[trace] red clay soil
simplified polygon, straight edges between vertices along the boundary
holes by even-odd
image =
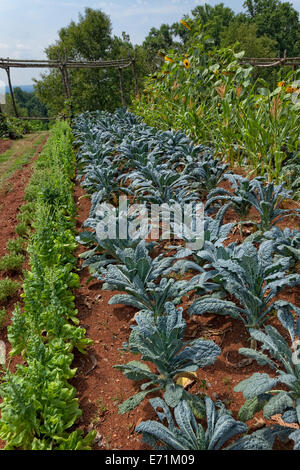
[[[17,216],[19,208],[25,203],[24,198],[25,194],[25,190],[29,182],[32,172],[32,167],[34,160],[36,160],[47,140],[49,134],[47,134],[30,163],[25,165],[14,173],[12,177],[7,180],[4,191],[0,191],[0,258],[6,253],[6,243],[11,238],[16,238],[15,228],[18,223]],[[16,302],[22,303],[21,297],[22,289],[20,288],[16,295],[9,299],[4,303],[0,305],[0,309],[5,308],[8,313],[5,327],[0,332],[0,340],[5,342],[7,354],[11,349],[7,336],[7,327],[11,322],[11,316]],[[8,274],[12,280],[19,281],[21,286],[23,278],[21,274]],[[11,370],[14,371],[16,364],[23,362],[21,358],[15,357],[11,362]],[[7,275],[7,273],[0,272],[0,279],[4,279]],[[26,260],[23,266],[23,270],[28,268],[28,261]],[[4,448],[4,443],[0,440],[0,448]]]
[[[98,433],[99,442],[94,446],[94,450],[144,450],[150,448],[141,442],[141,437],[134,432],[136,425],[146,419],[158,419],[147,399],[134,410],[124,415],[118,415],[118,404],[139,391],[140,383],[134,382],[126,378],[120,370],[112,369],[114,365],[131,361],[139,358],[119,350],[124,342],[128,341],[136,309],[126,306],[108,305],[108,300],[118,292],[101,291],[102,283],[95,280],[88,282],[89,276],[88,267],[80,270],[81,288],[75,296],[81,324],[86,328],[88,337],[95,342],[85,357],[76,353],[74,364],[79,370],[72,382],[78,391],[80,406],[83,412],[80,427],[86,430],[96,429]],[[212,340],[221,347],[222,353],[213,366],[198,370],[197,375],[200,381],[191,385],[189,390],[193,393],[205,393],[215,399],[221,399],[232,412],[235,418],[244,401],[242,394],[234,392],[233,388],[242,380],[250,376],[255,372],[266,372],[272,376],[273,372],[267,367],[259,367],[255,361],[251,363],[238,353],[240,347],[249,347],[249,337],[242,323],[227,316],[210,315],[189,317],[187,310],[193,299],[185,297],[182,305],[187,323],[186,340],[201,337]],[[88,216],[90,207],[90,200],[84,197],[85,193],[78,183],[75,190],[75,199],[78,207],[77,228],[79,233],[85,229],[81,226]],[[278,424],[275,419],[267,421],[260,412],[247,423],[252,431],[268,424]],[[279,298],[286,298],[300,307],[300,289],[295,287]],[[286,333],[275,316],[268,320],[288,339]],[[277,443],[275,448],[280,450],[292,448],[292,442]],[[78,247],[77,255],[86,250],[82,247]],[[285,224],[296,228],[293,220]],[[148,364],[152,371],[154,365]],[[239,236],[234,235],[232,241]]]
[[[14,141],[13,140],[5,139],[0,139],[0,155],[2,154],[11,147]]]

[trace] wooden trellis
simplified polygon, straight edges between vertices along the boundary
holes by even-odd
[[[285,66],[290,66],[295,72],[300,66],[300,57],[287,57],[285,49],[283,58],[279,57],[273,58],[268,57],[266,58],[262,57],[258,58],[244,57],[240,60],[240,63],[245,65],[248,64],[257,67],[265,67],[270,68],[268,67]]]
[[[87,68],[91,69],[112,68],[118,68],[120,80],[120,89],[122,105],[126,106],[123,82],[123,77],[122,72],[124,68],[132,67],[135,85],[135,92],[137,96],[139,92],[136,67],[136,52],[133,57],[116,60],[104,61],[96,61],[44,60],[17,60],[6,58],[0,58],[0,69],[4,69],[7,74],[12,103],[16,117],[21,119],[28,120],[32,119],[41,120],[48,120],[56,118],[19,117],[18,113],[11,81],[10,68],[56,68],[60,70],[64,86],[66,97],[70,99],[72,95],[70,82],[68,74],[68,69],[72,69]],[[241,65],[251,65],[257,67],[262,67],[291,66],[295,72],[300,66],[300,57],[287,57],[285,50],[283,59],[279,57],[275,58],[257,58],[245,57],[240,60]],[[1,105],[0,110],[1,113]]]
[[[20,119],[38,119],[47,120],[52,118],[23,117],[19,117],[12,86],[10,71],[11,68],[55,68],[60,70],[64,86],[66,97],[69,99],[72,95],[70,82],[68,74],[68,69],[73,69],[86,68],[93,69],[114,68],[118,68],[120,79],[120,89],[122,104],[124,107],[126,104],[123,83],[123,77],[122,72],[124,68],[132,67],[135,84],[135,90],[138,95],[138,86],[136,68],[136,56],[124,59],[105,61],[93,61],[47,60],[17,60],[6,58],[0,58],[0,69],[4,69],[7,74],[9,87],[12,100],[12,103],[16,117]]]

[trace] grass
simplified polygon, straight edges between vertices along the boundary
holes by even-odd
[[[47,132],[40,132],[36,133],[30,134],[14,142],[13,144],[7,151],[0,155],[0,186],[3,187],[3,182],[13,174],[17,169],[26,164],[29,163],[44,139]]]

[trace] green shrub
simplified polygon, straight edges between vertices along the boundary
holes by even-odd
[[[19,272],[22,265],[25,259],[25,257],[21,254],[11,253],[13,254],[7,254],[3,256],[0,260],[0,271],[4,271],[8,272],[13,271]]]
[[[12,281],[9,277],[4,278],[6,279],[0,280],[0,303],[4,302],[5,301],[10,297],[11,297],[19,290],[20,284],[20,283],[16,281]]]

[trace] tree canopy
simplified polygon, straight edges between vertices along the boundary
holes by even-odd
[[[151,28],[142,45],[134,47],[125,33],[122,38],[113,36],[110,18],[103,11],[86,8],[84,14],[80,14],[77,22],[73,21],[58,32],[58,39],[46,49],[48,59],[97,60],[116,59],[134,54],[135,49],[138,80],[142,88],[144,77],[160,68],[164,55],[169,51],[184,53],[187,47],[190,36],[184,21],[201,25],[202,30],[212,38],[216,47],[234,47],[236,52],[244,50],[247,56],[258,57],[283,56],[285,49],[288,56],[300,56],[300,26],[299,15],[291,3],[278,0],[246,0],[243,5],[244,10],[237,14],[230,8],[221,3],[214,6],[207,4],[195,6],[190,17],[184,14],[183,23],[179,21],[171,25],[163,24],[158,28]],[[121,105],[119,82],[119,73],[117,69],[96,70],[86,69],[68,70],[72,92],[72,102],[75,111],[102,109],[113,110]],[[63,109],[66,98],[60,70],[53,70],[43,74],[40,80],[36,80],[35,88],[38,98],[45,103],[50,114],[57,114]],[[135,92],[131,68],[123,70],[123,79],[126,101],[129,104]],[[278,70],[268,70],[258,69],[256,75],[272,81],[277,79]]]
[[[46,49],[47,57],[52,60],[86,60],[90,61],[116,59],[126,56],[128,47],[133,48],[129,42],[125,45],[123,40],[111,34],[111,22],[108,16],[100,10],[94,10],[86,7],[84,16],[80,14],[77,24],[73,21],[66,27],[62,28],[59,32],[57,41]],[[73,69],[68,71],[72,90],[72,102],[76,110],[114,109],[121,105],[119,82],[119,73],[117,69]],[[64,106],[65,98],[61,74],[59,70],[53,70],[47,74],[43,74],[41,80],[36,80],[36,91],[41,100],[46,103],[50,113],[57,114]],[[124,69],[124,88],[128,99],[133,86],[132,71]]]

